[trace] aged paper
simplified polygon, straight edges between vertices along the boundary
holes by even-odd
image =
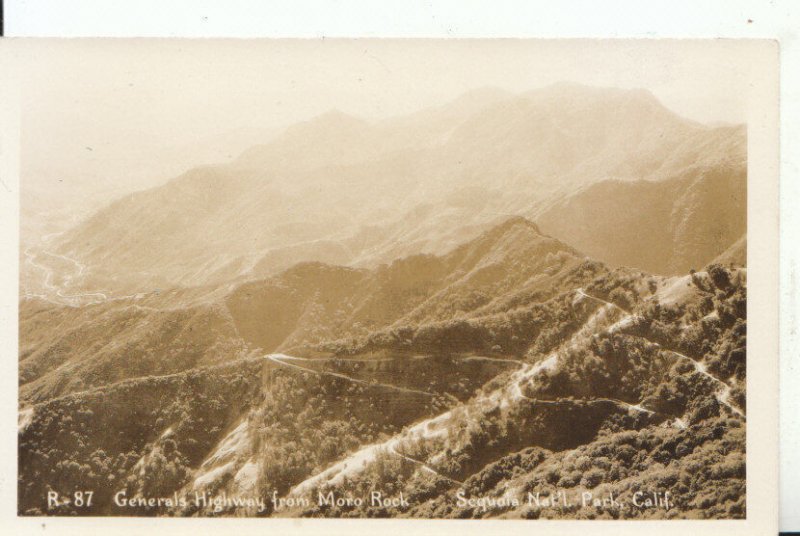
[[[767,41],[723,40],[17,40],[2,51],[16,83],[5,89],[16,127],[4,129],[3,166],[20,177],[17,409],[17,516],[58,523],[65,517],[124,518],[121,530],[146,520],[182,531],[193,527],[166,518],[240,518],[252,530],[370,530],[413,526],[441,530],[642,530],[671,531],[679,521],[736,534],[774,525],[777,505],[777,44]]]

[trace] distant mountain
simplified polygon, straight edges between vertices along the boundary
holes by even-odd
[[[64,147],[54,147],[47,143],[47,158],[42,158],[42,146],[23,130],[20,159],[21,187],[21,241],[26,247],[35,244],[49,235],[67,230],[106,206],[114,200],[134,192],[159,186],[188,169],[199,166],[232,161],[255,142],[271,140],[281,130],[258,128],[238,128],[210,137],[199,137],[186,145],[160,146],[156,140],[145,141],[146,147],[116,147],[111,144],[94,144],[90,148],[76,140]]]
[[[747,182],[745,162],[686,169],[682,174],[660,181],[605,181],[594,184],[552,206],[537,219],[543,228],[592,256],[614,265],[631,266],[655,273],[684,273],[693,268],[698,269],[728,249],[746,232]],[[740,257],[742,265],[747,260]]]
[[[714,257],[696,260],[678,244],[660,244],[661,233],[641,237],[654,245],[637,255],[605,254],[621,245],[614,243],[615,224],[609,223],[606,237],[590,247],[571,221],[553,224],[558,209],[570,214],[592,200],[586,189],[607,181],[619,181],[625,197],[629,182],[687,181],[698,174],[715,174],[722,165],[742,178],[746,159],[742,127],[706,128],[667,111],[648,91],[593,88],[572,84],[559,84],[516,96],[490,89],[470,93],[447,105],[391,120],[369,122],[335,111],[292,127],[268,144],[254,147],[230,164],[192,169],[165,185],[118,200],[47,246],[88,266],[82,281],[84,288],[105,288],[121,294],[175,285],[194,285],[268,276],[301,261],[324,261],[366,268],[416,253],[440,253],[472,238],[513,214],[542,219],[545,230],[590,252],[599,259],[673,273],[682,271],[688,262],[700,265]],[[674,216],[670,224],[682,229],[674,238],[710,244],[697,252],[697,257],[728,247],[727,236],[706,223],[695,225],[694,219],[713,200],[700,191],[675,206],[687,205],[689,213]],[[645,203],[634,195],[624,205],[644,215],[664,210],[659,195],[644,195]],[[729,220],[744,217],[720,202],[715,204],[730,212]],[[656,185],[670,195],[678,195],[678,190]]]

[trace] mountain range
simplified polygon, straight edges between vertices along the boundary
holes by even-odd
[[[484,317],[554,295],[562,286],[561,278],[586,260],[579,252],[553,238],[542,235],[534,223],[516,217],[442,256],[419,254],[373,269],[359,269],[312,262],[300,263],[272,277],[245,283],[146,294],[79,307],[53,304],[38,298],[21,302],[20,316],[25,336],[20,346],[21,399],[35,402],[132,377],[179,372],[194,367],[243,357],[252,352],[313,351],[320,343],[368,335],[394,326],[431,324],[468,316]]]
[[[682,118],[667,110],[648,91],[593,88],[572,84],[558,84],[519,95],[491,89],[475,90],[446,105],[399,118],[370,122],[335,111],[289,128],[268,143],[251,148],[230,163],[192,169],[161,186],[123,197],[45,245],[46,250],[75,259],[88,268],[75,288],[106,289],[117,295],[176,286],[193,286],[273,275],[299,262],[314,261],[369,268],[417,253],[436,253],[450,249],[515,214],[538,222],[546,232],[613,266],[628,266],[670,276],[708,263],[743,236],[746,220],[746,132],[744,126],[707,127]]]
[[[22,250],[19,359],[18,512],[22,515],[71,515],[643,519],[746,518],[746,129],[742,126],[705,127],[672,114],[648,92],[559,84],[520,95],[489,89],[472,91],[447,105],[394,119],[367,121],[335,111],[297,125],[226,164],[194,168],[160,186],[122,197],[65,232]],[[147,504],[146,498],[202,495],[276,498],[260,508],[244,504]],[[76,489],[95,490],[91,508],[67,504],[48,510],[47,493],[69,494]],[[368,497],[375,491],[409,500],[392,507],[367,501],[319,502],[319,496]],[[610,509],[581,506],[584,495],[616,497],[622,506]],[[669,492],[673,506],[640,507],[636,496]],[[534,506],[527,496],[543,497],[551,507]],[[557,490],[577,499],[556,505]],[[119,494],[135,503],[120,509]]]

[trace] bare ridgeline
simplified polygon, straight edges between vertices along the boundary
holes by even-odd
[[[491,89],[470,92],[448,104],[399,118],[370,122],[335,111],[292,127],[225,164],[195,168],[155,188],[123,197],[76,225],[23,245],[20,314],[19,514],[26,515],[418,517],[423,518],[745,518],[746,252],[746,127],[709,127],[678,117],[647,91],[559,84],[519,95]]]

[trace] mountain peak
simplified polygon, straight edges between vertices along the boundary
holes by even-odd
[[[543,234],[536,223],[533,222],[522,216],[516,215],[518,216],[512,216],[491,230],[499,233],[503,233],[514,228],[520,227],[521,228],[527,228],[540,235]]]
[[[469,250],[481,252],[480,256],[485,255],[488,251],[497,249],[504,250],[509,250],[508,248],[521,251],[536,244],[546,243],[557,244],[557,249],[574,252],[573,248],[541,232],[537,224],[521,216],[513,216],[486,231],[473,241],[465,243],[454,251]]]

